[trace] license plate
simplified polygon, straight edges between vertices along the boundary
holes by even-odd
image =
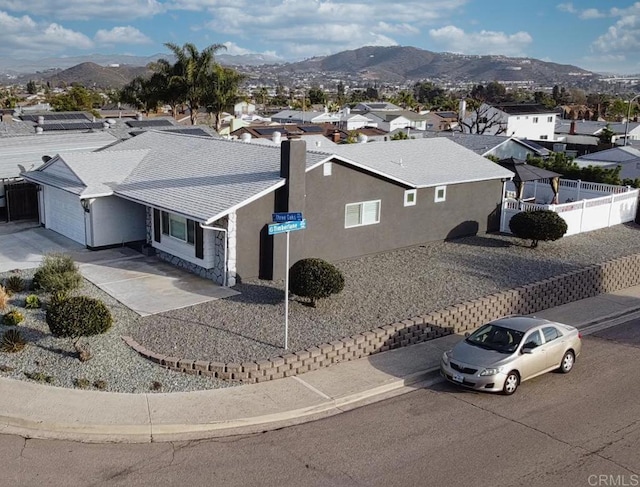
[[[458,374],[453,374],[452,378],[454,382],[455,381],[461,383],[464,381],[464,377],[462,375]]]

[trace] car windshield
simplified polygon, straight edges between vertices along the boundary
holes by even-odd
[[[523,333],[519,331],[489,323],[481,327],[466,338],[466,342],[472,345],[489,350],[493,350],[503,353],[513,353],[517,348],[523,337]]]

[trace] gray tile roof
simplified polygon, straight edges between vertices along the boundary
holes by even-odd
[[[458,132],[425,132],[425,138],[446,138],[480,155],[484,155],[491,150],[509,140],[507,137],[502,136],[478,134],[469,134]]]
[[[584,155],[575,159],[576,163],[586,162],[613,163],[618,163],[622,164],[630,162],[635,162],[640,161],[640,151],[639,149],[627,146],[620,147],[616,147]]]
[[[626,122],[612,122],[600,121],[578,120],[556,120],[555,133],[562,134],[569,134],[571,130],[572,121],[574,124],[575,135],[596,135],[607,126],[617,135],[621,135],[625,134],[626,128]],[[640,123],[630,121],[628,125],[628,129],[630,132],[640,126]]]
[[[116,158],[112,153],[102,152],[62,153],[36,170],[24,174],[25,178],[41,183],[45,183],[61,188],[85,198],[113,195],[113,188],[124,180],[129,173],[139,164],[150,151],[149,149],[141,150],[120,151]],[[65,179],[47,172],[48,167],[61,163],[68,167],[76,177]]]
[[[17,136],[0,138],[0,178],[19,177],[20,171],[19,164],[28,170],[42,165],[42,157],[46,155],[53,157],[60,152],[91,151],[114,142],[116,138],[105,132],[97,132],[93,133],[61,133]]]
[[[338,145],[329,149],[339,157],[358,166],[368,169],[402,183],[416,187],[423,187],[506,178],[510,179],[514,174],[497,164],[446,138],[420,138],[422,139]]]
[[[210,223],[259,196],[285,183],[279,174],[281,147],[271,147],[226,140],[150,131],[111,147],[102,152],[112,154],[118,151],[151,148],[151,152],[142,161],[116,189],[115,194],[152,206],[169,210],[205,222]],[[307,166],[323,160],[327,155],[308,153]]]

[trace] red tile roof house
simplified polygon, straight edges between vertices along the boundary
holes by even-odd
[[[61,153],[37,169],[23,176],[41,187],[41,224],[93,249],[138,242],[153,248],[160,258],[221,284],[231,286],[243,278],[280,278],[284,276],[285,242],[284,235],[267,235],[273,212],[302,212],[308,228],[291,233],[291,262],[312,256],[334,261],[498,229],[500,208],[505,182],[513,176],[510,171],[445,138],[351,144],[310,150],[301,139],[283,141],[280,147],[165,132],[150,131],[94,152],[75,154]]]

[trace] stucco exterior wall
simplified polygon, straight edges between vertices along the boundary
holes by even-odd
[[[146,236],[145,226],[146,216],[145,206],[114,196],[91,199],[90,204],[90,229],[87,233],[87,247],[99,247],[115,245],[145,240]]]

